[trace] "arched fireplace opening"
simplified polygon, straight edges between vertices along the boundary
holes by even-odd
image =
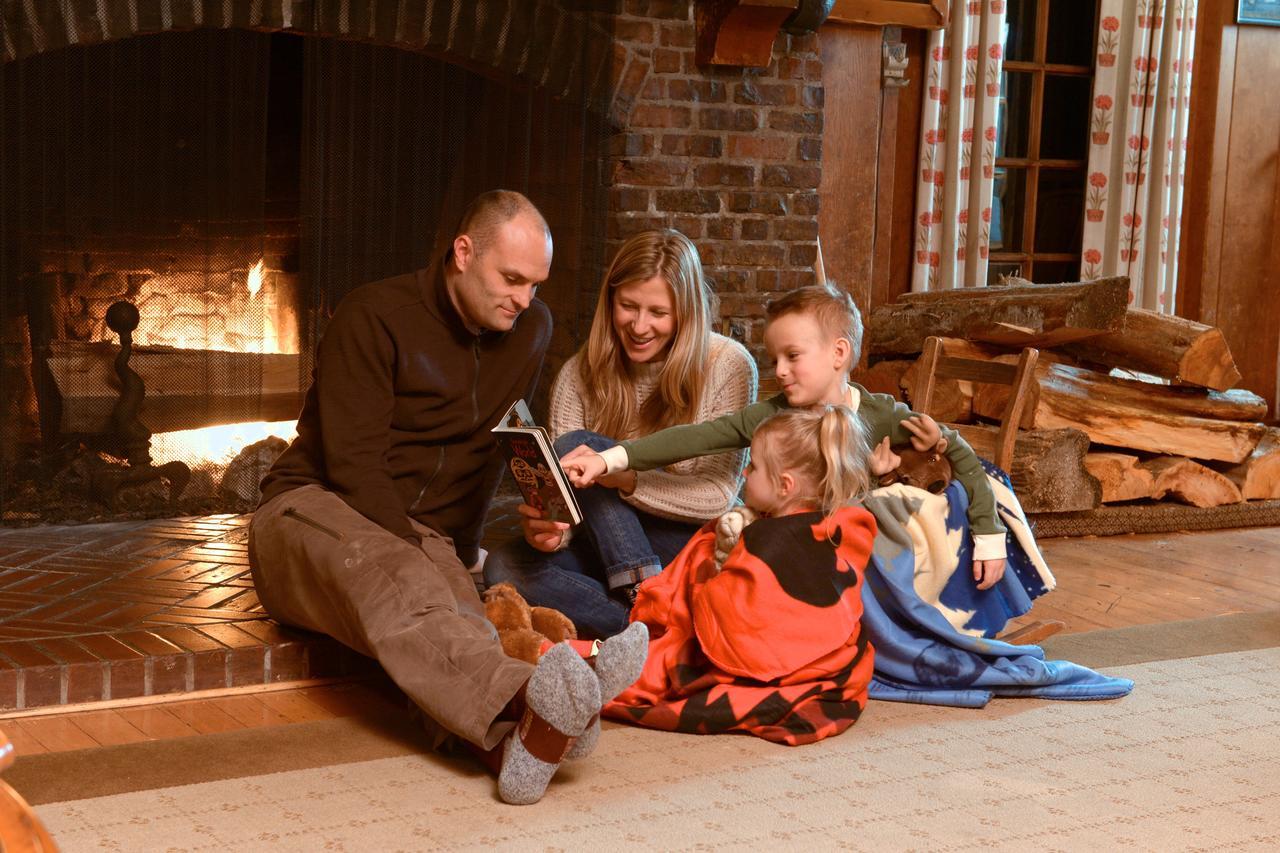
[[[587,38],[558,58],[575,69],[546,87],[510,73],[525,60],[494,54],[490,63],[395,45],[323,36],[229,28],[196,28],[34,52],[1,64],[3,165],[0,169],[0,521],[18,523],[246,510],[256,497],[256,476],[289,434],[311,372],[311,353],[337,300],[358,284],[421,267],[446,244],[462,204],[479,191],[499,186],[524,191],[545,211],[557,242],[552,278],[539,294],[552,306],[558,327],[546,376],[572,351],[591,308],[603,252],[606,205],[600,163],[608,125],[585,95],[600,47]],[[151,433],[154,462],[185,461],[195,474],[176,504],[160,480],[123,490],[105,502],[92,485],[124,456],[110,427],[121,384],[113,365],[120,339],[104,323],[108,306],[121,299],[135,304],[140,314],[129,365],[147,384],[139,418]]]

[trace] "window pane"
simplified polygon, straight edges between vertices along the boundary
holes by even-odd
[[[1004,72],[1002,76],[1002,92],[998,116],[997,157],[1027,157],[1033,74],[1026,72]]]
[[[1038,0],[1011,0],[1008,4],[1005,28],[1005,42],[1004,51],[1006,59],[1014,61],[1034,61],[1036,16]]]
[[[1073,261],[1035,261],[1032,265],[1030,280],[1036,283],[1052,283],[1075,282],[1080,280],[1080,268],[1078,259]]]
[[[1052,64],[1063,64],[1089,66],[1093,65],[1093,46],[1095,3],[1090,0],[1050,0],[1046,53],[1046,62]]]
[[[1083,206],[1085,187],[1085,169],[1047,169],[1041,168],[1039,175],[1036,208],[1035,249],[1036,253],[1061,252],[1078,252],[1081,246],[1083,223]]]
[[[994,172],[992,212],[990,226],[990,251],[1021,251],[1022,239],[1025,197],[1026,169],[1019,167],[997,167]]]
[[[1069,76],[1046,74],[1045,80],[1040,143],[1040,157],[1046,159],[1087,159],[1089,136],[1088,120],[1090,115],[1091,78],[1079,76]]]

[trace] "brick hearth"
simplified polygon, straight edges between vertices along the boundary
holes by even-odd
[[[22,529],[0,529],[0,711],[370,673],[377,665],[326,637],[280,627],[265,615],[254,591],[246,553],[248,515],[222,515],[209,517]],[[510,535],[513,518],[507,501],[493,512],[486,544]]]

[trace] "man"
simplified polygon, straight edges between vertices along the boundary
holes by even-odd
[[[249,551],[255,586],[266,610],[281,622],[328,634],[359,652],[374,657],[429,718],[502,762],[498,790],[508,802],[535,802],[576,737],[588,733],[576,750],[580,754],[593,746],[600,705],[633,681],[643,663],[642,629],[605,642],[594,672],[564,644],[549,651],[536,668],[504,655],[466,568],[477,563],[482,525],[502,469],[490,431],[515,399],[532,393],[550,336],[551,312],[534,294],[549,273],[553,244],[546,221],[530,201],[519,193],[492,190],[468,205],[448,253],[430,268],[359,287],[340,302],[320,343],[314,376],[298,424],[298,436],[263,480],[261,503],[250,526]],[[519,736],[510,736],[515,719],[521,719]]]

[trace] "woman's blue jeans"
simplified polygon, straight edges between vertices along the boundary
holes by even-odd
[[[674,558],[699,528],[698,524],[671,520],[645,513],[622,500],[616,489],[594,486],[576,493],[585,520],[573,533],[571,544],[563,550],[546,554],[529,546],[521,537],[490,552],[484,567],[485,584],[511,582],[530,604],[555,608],[570,618],[584,636],[603,638],[621,631],[628,623],[629,605],[609,593],[655,575]],[[555,441],[556,453],[563,455],[582,443],[596,450],[604,450],[617,442],[588,430],[567,432]]]

